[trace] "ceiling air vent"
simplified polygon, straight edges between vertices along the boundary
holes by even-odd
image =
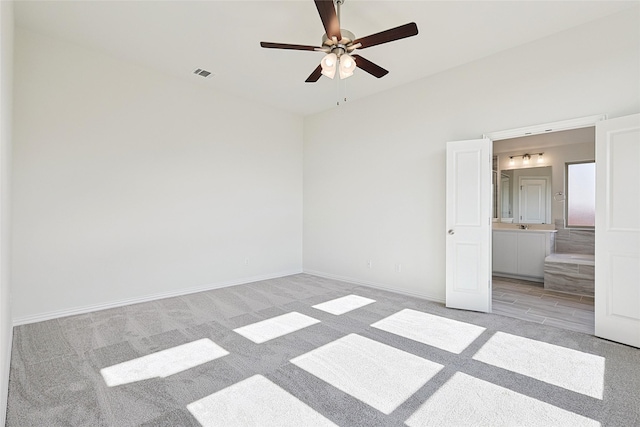
[[[193,72],[194,74],[202,77],[207,78],[213,75],[211,72],[200,68],[198,68]]]

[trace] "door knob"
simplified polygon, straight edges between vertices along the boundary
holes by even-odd
[[[449,235],[454,235],[455,233],[456,232],[452,229],[449,229],[448,232]]]

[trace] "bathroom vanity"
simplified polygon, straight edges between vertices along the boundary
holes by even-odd
[[[520,229],[518,224],[501,224],[493,229],[492,255],[493,263],[492,270],[494,275],[499,276],[517,278],[533,281],[544,282],[545,257],[553,253],[555,229],[547,229],[543,226],[531,226],[527,229]]]

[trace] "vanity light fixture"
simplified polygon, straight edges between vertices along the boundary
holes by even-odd
[[[514,166],[515,164],[515,160],[513,159],[520,157],[522,158],[522,165],[529,165],[531,160],[531,155],[527,153],[519,155],[509,156],[509,166]],[[536,153],[532,155],[537,155],[537,163],[540,164],[544,162],[543,155],[545,153]]]

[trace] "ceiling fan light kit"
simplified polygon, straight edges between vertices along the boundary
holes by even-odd
[[[356,67],[355,61],[352,57],[347,54],[343,54],[340,58],[340,63],[339,70],[340,78],[343,79],[352,76],[354,71]]]
[[[333,53],[329,53],[322,59],[321,64],[322,70],[322,74],[332,79],[334,78],[336,69],[336,64],[338,61],[337,55]]]
[[[352,54],[353,51],[417,35],[419,30],[414,22],[390,29],[358,39],[357,40],[352,32],[340,28],[340,8],[344,0],[333,0],[314,0],[317,9],[326,32],[323,36],[321,47],[267,42],[261,42],[261,47],[266,48],[315,51],[326,53],[320,64],[306,80],[306,82],[317,82],[323,74],[333,80],[337,69],[341,80],[352,76],[356,67],[365,71],[377,78],[383,77],[388,71],[359,55]]]

